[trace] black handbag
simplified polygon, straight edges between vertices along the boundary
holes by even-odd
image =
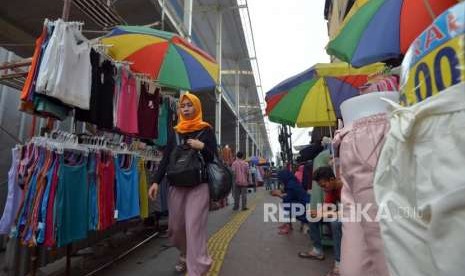
[[[220,200],[228,196],[231,191],[233,183],[233,175],[229,168],[224,165],[218,157],[216,153],[212,162],[206,164],[206,169],[210,194],[210,199],[214,201]]]
[[[177,145],[171,153],[167,170],[167,175],[170,185],[181,187],[194,187],[204,182],[205,168],[205,163],[200,152],[183,143],[180,143],[178,134],[176,134]],[[196,137],[196,140],[202,133],[201,131]]]

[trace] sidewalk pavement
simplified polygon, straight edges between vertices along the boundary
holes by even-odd
[[[268,192],[261,189],[258,193],[260,194],[256,209],[242,226],[240,230],[231,242],[220,275],[223,276],[234,276],[238,275],[245,276],[313,276],[326,275],[333,265],[332,248],[326,248],[326,259],[323,261],[304,259],[297,257],[299,251],[305,251],[311,249],[311,244],[308,235],[300,232],[300,222],[293,223],[294,229],[291,234],[284,236],[278,235],[278,223],[264,222],[264,203],[279,203],[278,199],[270,196]]]

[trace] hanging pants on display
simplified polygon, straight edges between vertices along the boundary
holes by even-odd
[[[341,192],[346,218],[351,218],[349,222],[344,222],[344,228],[341,262],[341,274],[349,276],[388,276],[389,273],[384,252],[384,248],[379,226],[376,220],[378,209],[374,196],[373,185],[374,174],[379,155],[385,140],[385,136],[389,129],[389,123],[385,114],[377,114],[357,120],[350,126],[345,127],[336,137],[336,141],[340,141],[340,160],[341,178],[343,182],[343,188]],[[351,207],[353,211],[367,209],[368,217],[355,215],[351,215]]]
[[[410,107],[401,107],[393,103],[397,109],[391,115],[391,127],[379,160],[375,176],[374,191],[380,208],[387,208],[392,216],[381,216],[380,222],[388,263],[392,276],[408,275],[413,276],[455,276],[464,275],[465,270],[463,238],[465,231],[465,109],[465,82],[451,87],[438,94]]]
[[[168,226],[168,230],[171,241],[178,250],[186,256],[187,264],[188,276],[201,276],[208,272],[213,260],[208,256],[207,247],[208,237],[207,228],[207,224],[209,209],[209,188],[207,182],[192,188],[170,186],[168,203],[169,207]]]

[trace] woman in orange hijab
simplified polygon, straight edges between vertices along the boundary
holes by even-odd
[[[212,259],[208,256],[207,247],[208,234],[207,231],[207,222],[210,204],[208,183],[205,178],[203,183],[192,187],[180,187],[171,185],[169,189],[168,207],[169,215],[168,229],[170,238],[172,242],[181,252],[181,257],[175,269],[179,272],[188,272],[189,276],[199,276],[206,275],[211,265]],[[202,120],[202,108],[200,100],[194,95],[190,93],[186,93],[180,98],[178,123],[174,128],[175,132],[193,149],[199,151],[206,163],[212,162],[217,148],[217,144],[214,132],[211,126]],[[154,181],[149,190],[149,197],[154,201],[158,190],[158,185],[165,175],[168,166],[171,153],[176,147],[176,137],[171,136],[169,140]]]

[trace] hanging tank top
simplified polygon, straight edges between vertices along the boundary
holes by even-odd
[[[26,191],[18,219],[17,227],[19,236],[23,238],[25,234],[28,227],[27,223],[31,213],[32,203],[35,197],[35,193],[37,185],[37,179],[44,162],[45,155],[41,149],[36,149],[38,153],[37,152],[37,156],[33,156],[34,160],[31,164],[32,167],[29,168],[29,174],[25,182],[25,191]]]
[[[159,108],[158,125],[158,137],[155,141],[155,144],[159,146],[165,146],[167,145],[168,135],[168,128],[169,128],[168,124],[169,110],[168,103],[164,102],[163,103]]]
[[[135,78],[128,72],[123,68],[120,68],[120,85],[116,92],[118,93],[117,106],[117,110],[116,114],[117,120],[116,127],[122,132],[128,134],[138,134],[138,98]]]
[[[140,208],[140,215],[143,219],[148,217],[149,210],[148,209],[148,193],[147,176],[145,167],[145,163],[142,159],[141,161],[140,159],[138,167],[139,179],[139,186]]]
[[[139,131],[138,136],[144,138],[150,139],[154,139],[158,137],[158,126],[159,104],[159,89],[155,89],[154,93],[150,94],[149,90],[146,84],[141,83],[141,87],[140,92],[138,110],[138,129]]]
[[[4,209],[3,215],[0,221],[0,234],[8,234],[14,221],[15,216],[18,210],[20,203],[21,195],[21,191],[18,184],[18,178],[17,178],[19,163],[19,149],[15,148],[16,149],[12,149],[12,162],[11,167],[8,173],[8,191],[6,203]]]
[[[116,158],[116,165],[115,163],[116,171],[116,212],[115,216],[119,222],[120,221],[129,219],[140,216],[139,193],[139,185],[138,162],[138,158],[133,156],[131,158],[131,162],[129,168],[122,168],[122,165],[124,156],[119,154]]]
[[[46,186],[40,206],[40,214],[38,220],[38,224],[37,243],[40,244],[44,243],[45,239],[46,230],[47,224],[47,210],[51,194],[54,176],[56,173],[59,162],[59,158],[55,158],[51,167],[47,174],[47,182]],[[52,227],[52,225],[49,226]]]
[[[45,224],[45,230],[44,245],[48,247],[52,247],[56,245],[55,226],[55,212],[56,208],[55,202],[57,189],[59,181],[60,161],[57,157],[58,160],[54,169],[52,176],[49,196],[46,209]]]
[[[108,157],[106,153],[101,153],[98,160],[98,171],[97,175],[98,179],[97,190],[98,188],[98,201],[97,206],[99,214],[98,219],[98,230],[104,230],[108,228],[113,225],[115,221],[114,217],[115,207],[115,168],[114,164],[113,157]]]
[[[60,156],[60,171],[58,188],[57,193],[56,211],[57,245],[60,247],[76,241],[84,239],[87,237],[88,225],[88,185],[87,162],[87,157],[80,164],[72,166],[65,163],[63,156]]]

